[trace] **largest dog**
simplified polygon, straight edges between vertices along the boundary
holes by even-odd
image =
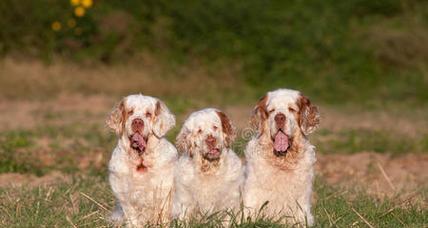
[[[129,226],[138,227],[145,223],[158,224],[167,221],[170,214],[171,197],[173,182],[173,169],[178,156],[175,147],[163,137],[175,124],[175,117],[161,101],[156,98],[140,95],[126,96],[112,112],[107,121],[108,126],[114,130],[119,138],[109,163],[109,181],[114,194],[117,200],[117,206],[111,217],[116,223],[126,221]]]
[[[309,100],[298,91],[285,89],[280,89],[269,93],[260,100],[254,110],[253,123],[258,132],[248,144],[245,152],[247,160],[247,176],[244,189],[244,205],[249,210],[249,214],[253,216],[257,213],[262,213],[270,217],[286,216],[286,224],[312,225],[314,221],[311,211],[311,197],[314,174],[313,167],[316,160],[314,148],[309,142],[307,136],[315,130],[319,123],[319,116],[318,109]]]

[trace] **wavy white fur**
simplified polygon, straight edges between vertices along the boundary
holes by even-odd
[[[285,223],[295,225],[313,225],[314,219],[311,213],[311,198],[314,175],[314,165],[316,161],[315,150],[307,138],[308,134],[315,130],[319,122],[318,108],[310,104],[309,100],[301,95],[297,90],[280,89],[269,93],[261,99],[255,109],[253,121],[258,132],[247,145],[245,152],[247,162],[246,177],[244,189],[244,205],[249,216],[255,216],[258,212],[275,219],[285,215]],[[284,124],[282,130],[288,139],[285,144],[290,143],[287,151],[277,152],[274,145],[275,136],[278,131],[278,123],[276,119],[277,114],[285,115]]]
[[[114,222],[119,223],[125,222],[127,226],[135,227],[139,227],[146,223],[157,224],[163,223],[169,220],[172,196],[173,180],[173,170],[178,157],[175,147],[163,137],[175,124],[175,117],[168,109],[163,102],[155,98],[139,94],[125,97],[121,102],[113,111],[107,121],[108,126],[115,130],[119,138],[109,163],[109,180],[112,190],[117,201],[117,205],[111,217]],[[138,151],[138,147],[133,147],[131,140],[133,134],[135,134],[137,126],[133,126],[134,119],[139,119],[143,121],[143,129],[140,121],[139,133],[145,139],[145,143],[140,140],[140,145],[145,145],[144,151]]]
[[[226,115],[220,111],[215,109],[204,109],[200,111],[192,113],[185,122],[177,138],[177,149],[183,153],[178,162],[175,177],[175,190],[172,213],[175,218],[185,219],[190,217],[229,209],[233,210],[239,208],[241,201],[241,190],[244,179],[242,162],[231,148],[234,136],[234,130],[232,125]],[[215,139],[215,145],[211,147],[207,146],[206,139],[211,136]],[[209,154],[213,147],[219,149]]]

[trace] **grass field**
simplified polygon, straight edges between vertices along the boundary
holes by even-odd
[[[0,226],[32,227],[37,225],[64,227],[79,227],[110,226],[106,219],[113,205],[113,198],[106,179],[106,165],[115,142],[115,137],[105,126],[104,121],[110,110],[130,88],[158,96],[165,100],[173,112],[177,114],[178,126],[167,135],[173,141],[181,123],[188,113],[195,109],[208,106],[221,107],[232,119],[240,132],[234,151],[241,154],[247,138],[248,119],[258,94],[243,86],[236,80],[229,80],[228,84],[218,83],[209,73],[199,70],[186,69],[186,80],[169,77],[169,72],[163,72],[157,64],[138,66],[133,64],[116,66],[79,67],[72,63],[57,63],[47,66],[36,60],[22,61],[6,58],[2,63],[0,84],[3,98],[0,104]],[[397,103],[383,109],[365,110],[358,106],[337,106],[318,102],[322,115],[321,129],[310,139],[318,147],[317,175],[313,202],[316,226],[361,227],[423,227],[428,223],[427,196],[428,173],[422,171],[428,166],[428,128],[427,107],[421,106],[408,109]],[[255,221],[247,221],[236,215],[236,227],[281,227],[275,221],[263,217]],[[181,227],[192,227],[219,226],[220,215],[211,215],[200,221],[193,221],[188,224],[177,222],[172,226]],[[124,81],[115,78],[115,74],[126,74],[129,79]],[[197,80],[205,81],[203,89],[197,84]],[[224,71],[220,75],[227,77],[228,72]]]

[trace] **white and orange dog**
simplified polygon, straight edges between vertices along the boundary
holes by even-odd
[[[177,147],[179,151],[183,153],[177,164],[175,179],[175,190],[172,213],[173,217],[183,219],[204,214],[230,209],[234,209],[239,208],[241,201],[241,189],[244,179],[244,170],[241,161],[231,148],[234,138],[234,129],[228,117],[222,112],[216,109],[206,109],[192,113],[185,122],[177,138]]]
[[[170,215],[171,197],[173,185],[173,171],[177,158],[177,152],[174,146],[163,137],[175,124],[175,118],[163,102],[155,98],[139,94],[125,97],[113,111],[107,121],[107,125],[115,131],[118,136],[118,143],[112,154],[109,164],[109,180],[112,190],[117,201],[117,205],[112,215],[112,220],[118,223],[126,222],[127,226],[139,227],[146,223],[158,224],[168,221]]]
[[[271,217],[286,216],[286,223],[312,226],[314,221],[311,211],[311,198],[314,173],[314,164],[316,160],[314,147],[308,140],[307,136],[315,130],[319,124],[319,116],[318,109],[305,97],[298,91],[286,89],[280,89],[269,93],[260,100],[254,110],[253,121],[257,133],[248,144],[245,151],[247,162],[246,178],[244,189],[244,204],[251,215],[255,215],[263,207],[262,213]]]

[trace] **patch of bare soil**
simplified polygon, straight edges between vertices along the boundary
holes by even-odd
[[[0,102],[0,130],[23,129],[30,129],[33,127],[42,125],[43,123],[58,124],[63,124],[72,123],[78,121],[89,121],[99,123],[103,123],[109,112],[112,108],[115,102],[114,100],[106,96],[99,95],[87,96],[78,95],[62,95],[50,101],[4,101]]]
[[[63,182],[70,182],[71,180],[70,176],[65,175],[57,171],[55,171],[40,177],[30,174],[8,173],[0,174],[0,187],[29,187],[48,186],[57,184]]]
[[[428,154],[408,154],[398,157],[391,157],[391,155],[366,152],[349,155],[318,155],[318,160],[316,166],[317,173],[330,185],[344,187],[351,190],[364,189],[369,194],[378,198],[393,197],[397,197],[401,198],[410,197],[423,200],[422,192],[428,188],[428,172],[425,171],[428,166]]]
[[[61,124],[72,123],[78,121],[89,121],[102,124],[115,103],[119,102],[117,96],[95,95],[84,96],[79,94],[61,94],[57,98],[46,101],[15,101],[2,100],[0,103],[0,130],[21,129],[29,129],[33,127],[47,122],[51,124]],[[428,133],[428,117],[425,110],[414,110],[408,115],[399,115],[386,111],[379,111],[371,112],[365,111],[357,112],[345,111],[327,107],[320,107],[321,113],[321,123],[320,128],[332,131],[338,131],[350,129],[363,129],[385,131],[403,135],[414,136]],[[253,105],[238,105],[234,106],[228,106],[223,109],[234,123],[238,129],[245,129],[250,127],[249,122],[253,109]],[[177,116],[180,119],[184,116]]]
[[[84,65],[58,61],[47,66],[38,60],[29,60],[21,61],[10,58],[6,58],[0,61],[0,97],[26,99],[36,97],[50,99],[63,93],[72,94],[106,94],[116,96],[141,92],[159,97],[167,96],[196,97],[204,97],[215,96],[220,91],[229,90],[234,91],[238,94],[243,88],[242,84],[238,88],[239,79],[235,77],[241,68],[239,64],[225,64],[219,63],[215,70],[211,70],[196,60],[187,66],[169,68],[150,55],[143,55],[127,64],[110,66],[94,64]]]
[[[346,129],[365,129],[391,132],[403,135],[414,136],[421,134],[426,134],[428,131],[428,116],[426,110],[413,110],[407,114],[399,114],[388,111],[363,111],[359,112],[343,111],[331,108],[321,107],[321,128],[327,129],[333,131],[338,131]]]

